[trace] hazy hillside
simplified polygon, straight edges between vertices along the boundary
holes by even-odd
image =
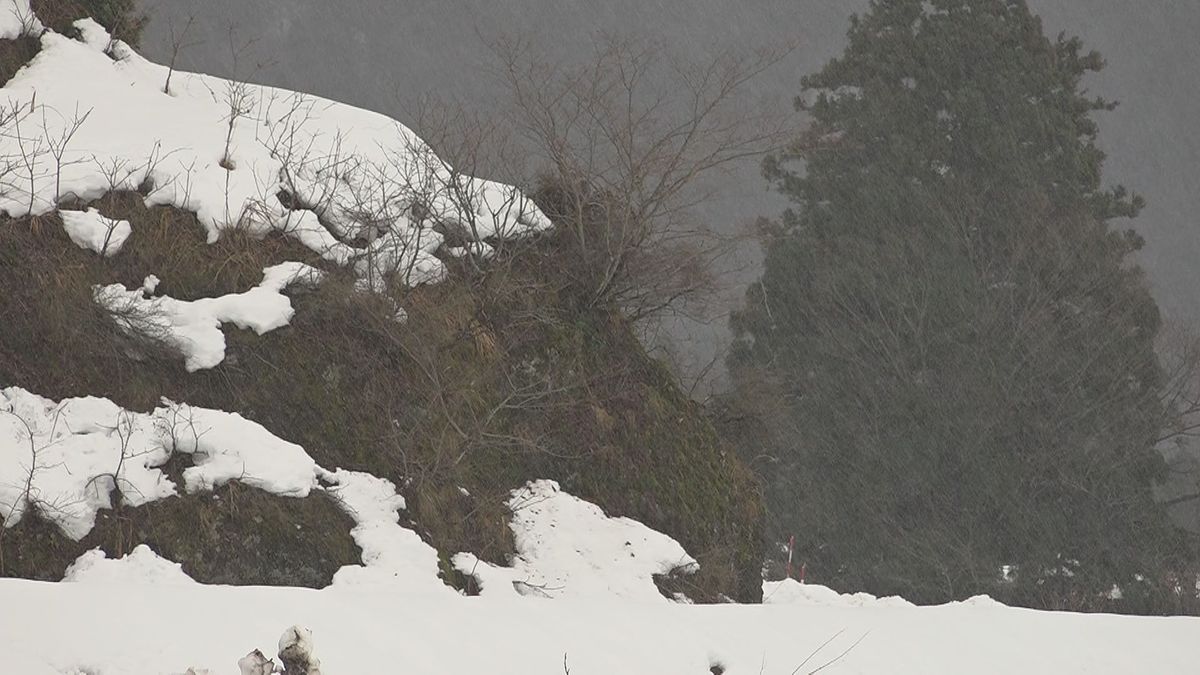
[[[427,92],[456,98],[486,113],[499,90],[487,73],[491,56],[478,35],[518,34],[533,38],[546,52],[570,58],[598,31],[656,37],[682,56],[702,57],[722,47],[794,42],[797,49],[788,61],[764,76],[756,91],[762,97],[777,96],[782,107],[796,92],[801,74],[814,70],[841,48],[849,14],[867,6],[865,0],[701,0],[616,0],[605,2],[527,0],[394,3],[386,0],[211,0],[202,4],[184,0],[156,0],[144,4],[152,17],[142,44],[148,57],[162,59],[168,54],[169,26],[196,15],[192,36],[199,43],[181,56],[183,67],[221,74],[231,73],[228,26],[235,25],[241,38],[258,39],[239,66],[243,76],[262,62],[255,79],[316,93],[406,119],[404,104]],[[1093,85],[1097,93],[1122,101],[1122,107],[1102,119],[1102,143],[1111,151],[1107,175],[1146,195],[1149,204],[1136,224],[1148,241],[1142,257],[1163,309],[1175,320],[1200,321],[1200,268],[1194,262],[1200,252],[1199,200],[1193,175],[1200,158],[1200,139],[1191,129],[1193,120],[1200,119],[1200,104],[1195,67],[1200,60],[1200,3],[1178,2],[1132,3],[1121,0],[1030,0],[1052,31],[1074,32],[1105,55],[1110,66]],[[754,166],[746,167],[710,214],[714,223],[732,229],[757,215],[775,213],[779,202],[764,194],[765,185]],[[728,342],[723,319],[706,326],[689,322],[670,329],[692,352],[692,365],[704,364]],[[725,301],[738,302],[745,283],[756,276],[758,248],[751,242],[727,266]]]

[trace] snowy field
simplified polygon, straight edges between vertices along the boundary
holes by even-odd
[[[309,630],[322,675],[469,673],[559,674],[1040,673],[1184,673],[1200,671],[1200,618],[1130,618],[1010,609],[983,597],[939,607],[916,607],[900,599],[847,596],[790,581],[764,585],[765,604],[699,606],[661,596],[653,575],[694,571],[697,563],[677,542],[632,520],[612,517],[541,479],[512,492],[510,503],[516,554],[507,566],[490,565],[465,552],[452,556],[454,567],[475,580],[482,594],[466,598],[438,578],[438,553],[403,523],[404,500],[390,480],[320,464],[307,451],[232,411],[207,410],[168,400],[151,412],[130,412],[100,397],[51,400],[0,382],[0,517],[7,528],[36,515],[76,541],[88,534],[100,510],[205,492],[235,480],[289,499],[324,490],[352,517],[362,564],[341,568],[326,589],[203,586],[144,546],[118,561],[92,550],[76,561],[60,584],[0,579],[0,675],[266,674],[271,666],[246,665],[255,648],[274,658],[280,637],[294,625]],[[97,211],[60,210],[62,200],[91,201],[114,189],[141,191],[148,205],[170,205],[196,212],[213,241],[230,227],[291,236],[331,264],[351,268],[370,291],[385,272],[405,271],[404,283],[436,283],[446,272],[435,253],[487,255],[490,242],[544,228],[548,222],[515,188],[457,174],[402,125],[378,115],[301,94],[169,70],[141,58],[90,21],[81,21],[79,40],[46,31],[39,55],[0,91],[0,152],[22,159],[0,195],[0,209],[12,217],[59,211],[71,242],[104,257],[120,256],[131,226]],[[262,284],[244,293],[185,301],[159,295],[153,275],[139,288],[97,286],[97,304],[145,309],[190,371],[216,367],[224,358],[226,323],[262,334],[288,324],[295,311],[284,291],[291,283],[320,284],[322,272],[295,262],[264,269]],[[0,39],[41,31],[25,0],[0,0]],[[414,219],[416,201],[467,233],[467,244],[446,250],[442,236]],[[385,234],[364,230],[358,215],[365,208],[389,222]],[[189,464],[177,485],[161,468],[178,454]]]
[[[696,606],[632,601],[456,598],[365,589],[305,589],[140,585],[136,582],[44,583],[0,579],[0,672],[28,675],[67,673],[114,675],[202,672],[238,674],[237,661],[256,647],[271,655],[281,632],[295,623],[311,628],[323,675],[510,673],[532,675],[593,674],[704,675],[716,664],[732,675],[809,673],[843,654],[825,673],[1194,673],[1200,660],[1200,620],[1071,615],[1006,608],[983,600],[927,609],[847,603]]]

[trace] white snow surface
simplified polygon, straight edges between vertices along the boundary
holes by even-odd
[[[119,283],[94,288],[95,301],[112,312],[114,319],[126,330],[162,340],[182,354],[189,372],[216,367],[224,360],[226,345],[222,324],[231,323],[240,328],[253,330],[260,335],[287,325],[295,314],[292,302],[282,291],[294,284],[313,285],[322,278],[323,272],[303,263],[285,262],[264,269],[264,279],[259,285],[245,292],[185,302],[168,296],[151,297],[157,287],[157,277],[150,276],[138,289],[129,289]]]
[[[513,492],[508,504],[513,513],[510,525],[513,530],[516,552],[508,567],[500,567],[478,560],[474,555],[463,553],[455,556],[453,562],[458,570],[475,578],[484,596],[517,594],[552,598],[618,597],[645,602],[667,602],[654,584],[653,575],[679,570],[689,572],[696,570],[696,561],[673,539],[629,518],[610,518],[597,506],[563,492],[555,481],[539,480]]]
[[[552,481],[536,481],[512,494],[517,553],[511,569],[480,565],[485,592],[479,597],[463,597],[447,589],[437,578],[437,554],[398,523],[404,502],[391,483],[362,473],[321,470],[303,450],[235,414],[169,404],[148,414],[124,413],[107,399],[85,398],[53,402],[11,387],[0,392],[0,407],[28,420],[34,444],[18,417],[0,412],[0,512],[9,525],[27,508],[63,507],[45,513],[68,532],[80,537],[110,497],[91,478],[116,472],[126,501],[174,495],[174,487],[158,470],[169,448],[191,454],[196,464],[183,474],[188,489],[206,489],[230,479],[248,482],[280,494],[302,495],[313,489],[329,489],[358,523],[352,534],[363,549],[363,565],[344,568],[326,590],[209,586],[190,582],[178,567],[143,547],[115,561],[94,550],[81,557],[66,575],[74,584],[0,579],[0,606],[20,610],[0,612],[0,673],[120,675],[201,673],[233,675],[248,652],[272,644],[282,628],[300,625],[299,643],[318,642],[323,673],[509,673],[561,675],[565,658],[571,671],[695,675],[719,664],[731,675],[806,673],[831,661],[828,673],[1184,673],[1194,669],[1200,619],[1085,615],[1012,609],[983,597],[938,607],[913,607],[900,600],[847,595],[790,581],[764,585],[769,604],[704,606],[669,603],[656,593],[648,575],[691,560],[675,542],[631,520],[608,518],[597,508],[565,493]],[[550,602],[522,598],[513,581],[560,599]],[[22,490],[28,466],[37,466],[30,495]],[[114,471],[123,446],[127,456],[121,471]],[[29,447],[39,450],[33,465]]]
[[[209,491],[233,480],[279,495],[305,498],[315,486],[318,468],[314,460],[299,446],[279,438],[257,423],[245,419],[239,414],[175,404],[157,409],[153,414],[161,431],[160,441],[176,451],[191,455],[195,465],[183,471],[186,490],[190,493]]]
[[[58,526],[68,537],[79,540],[92,528],[98,509],[111,507],[112,492],[119,486],[122,502],[134,506],[175,494],[174,485],[156,467],[166,462],[168,454],[158,436],[151,416],[127,414],[109,400],[94,398],[69,399],[59,404],[11,387],[0,391],[0,516],[8,528],[18,523],[29,509]]]
[[[254,648],[269,650],[284,629],[297,624],[311,630],[326,675],[425,675],[489,673],[532,675],[563,675],[565,658],[571,673],[620,673],[632,675],[699,675],[718,662],[729,675],[785,675],[810,672],[847,652],[822,674],[980,674],[1042,673],[1165,674],[1195,672],[1200,619],[1135,617],[1044,612],[964,603],[935,607],[861,607],[766,605],[685,605],[617,600],[533,602],[523,598],[428,596],[381,588],[332,587],[324,590],[190,585],[160,586],[141,591],[124,584],[57,584],[0,578],[0,606],[21,610],[0,612],[0,672],[28,674],[89,672],[98,675],[177,675],[191,668],[217,675],[236,675],[238,661]]]
[[[79,247],[90,250],[105,257],[110,257],[119,253],[132,232],[130,222],[107,218],[99,213],[96,209],[91,208],[86,211],[61,210],[59,214],[69,238]]]
[[[112,560],[100,549],[94,549],[80,556],[65,572],[63,581],[68,582],[104,585],[168,585],[193,584],[197,583],[183,572],[180,564],[169,561],[156,554],[149,546],[142,544],[126,555]]]

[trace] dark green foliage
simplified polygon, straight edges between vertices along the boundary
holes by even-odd
[[[1139,270],[1127,259],[1142,243],[1136,235],[1112,228],[1111,221],[1137,214],[1141,198],[1102,186],[1095,114],[1111,104],[1084,95],[1081,79],[1104,64],[1073,38],[1047,39],[1023,0],[879,0],[851,25],[846,53],[803,81],[808,97],[797,102],[814,120],[809,130],[765,165],[766,174],[795,204],[767,233],[765,273],[732,323],[741,339],[730,361],[740,392],[728,424],[763,463],[776,538],[795,533],[813,579],[840,587],[896,594],[918,601],[942,601],[982,592],[1037,606],[1107,607],[1101,594],[1141,572],[1160,590],[1181,543],[1150,496],[1165,467],[1154,445],[1169,416],[1160,399],[1164,377],[1152,348],[1161,318]],[[1067,581],[1042,582],[1066,560],[1080,561]],[[1016,582],[998,581],[1004,563],[1017,567]]]

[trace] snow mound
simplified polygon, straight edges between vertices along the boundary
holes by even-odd
[[[610,518],[597,506],[563,492],[555,481],[539,480],[513,492],[508,504],[513,513],[511,524],[515,540],[516,554],[508,567],[500,567],[478,560],[473,554],[461,553],[453,558],[456,569],[478,580],[482,595],[510,595],[514,593],[552,598],[618,598],[659,602],[665,600],[654,583],[653,576],[678,571],[695,571],[697,562],[673,539],[629,518]]]
[[[188,493],[209,491],[233,480],[279,495],[304,498],[315,487],[318,468],[315,462],[300,446],[276,437],[263,427],[235,413],[194,407],[184,404],[174,404],[156,410],[154,415],[164,443],[174,451],[191,455],[195,465],[182,472]]]
[[[120,252],[132,231],[129,221],[111,219],[103,216],[93,207],[85,212],[65,210],[59,212],[65,230],[69,237],[78,247],[92,251],[104,257],[111,257]]]
[[[83,583],[141,585],[164,585],[193,584],[197,583],[183,572],[180,564],[169,561],[156,554],[149,546],[143,544],[138,546],[129,554],[117,559],[109,559],[103,550],[97,548],[83,554],[66,570],[63,581]]]
[[[216,367],[224,360],[226,343],[221,324],[231,323],[242,329],[251,329],[260,335],[287,325],[295,314],[291,301],[283,292],[292,284],[313,285],[319,281],[324,273],[303,263],[287,262],[264,269],[264,279],[258,286],[246,292],[190,301],[182,301],[167,296],[151,297],[157,285],[157,279],[149,276],[140,288],[131,290],[120,284],[96,287],[93,292],[96,302],[111,312],[114,318],[125,331],[162,341],[176,349],[184,356],[186,369],[190,372]]]
[[[913,604],[899,597],[892,596],[880,598],[867,593],[842,594],[825,586],[801,583],[793,579],[785,579],[781,581],[763,581],[763,604],[796,605],[814,607],[913,607]]]
[[[1043,612],[1002,607],[826,607],[653,604],[598,600],[583,602],[535,602],[499,599],[419,596],[384,588],[331,587],[317,592],[309,589],[191,585],[159,586],[148,592],[131,592],[129,586],[106,584],[52,584],[0,578],[0,606],[21,609],[0,613],[0,672],[27,675],[80,672],[131,675],[193,672],[232,675],[249,649],[275,644],[281,630],[299,623],[315,636],[322,670],[332,675],[432,675],[440,673],[520,673],[524,675],[561,675],[565,673],[621,673],[625,675],[702,674],[717,662],[731,675],[786,675],[811,672],[832,661],[821,673],[852,674],[1000,675],[1014,673],[1095,674],[1194,673],[1199,619]]]

